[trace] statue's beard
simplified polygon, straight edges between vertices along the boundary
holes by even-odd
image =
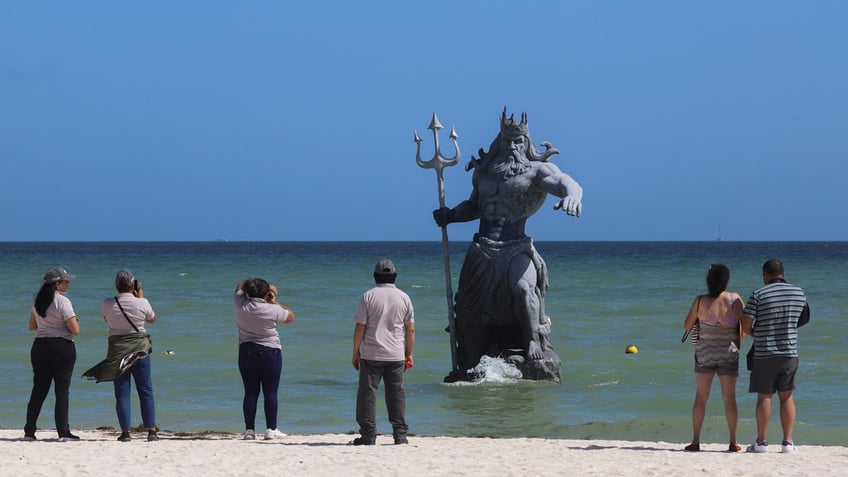
[[[511,153],[505,155],[500,159],[493,162],[489,169],[489,173],[492,175],[501,176],[504,178],[510,178],[523,173],[529,168],[529,160],[523,155],[516,156]]]

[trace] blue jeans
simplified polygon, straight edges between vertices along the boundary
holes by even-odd
[[[254,429],[259,394],[261,389],[264,399],[264,409],[266,425],[266,429],[277,429],[278,391],[282,367],[281,349],[267,347],[251,342],[244,342],[239,347],[238,364],[244,387],[243,412],[246,429]]]
[[[359,379],[356,406],[356,419],[360,427],[360,433],[362,437],[368,439],[376,437],[377,430],[376,421],[376,396],[381,378],[384,382],[385,392],[385,400],[389,421],[392,425],[394,437],[405,437],[409,431],[405,418],[406,405],[404,379],[404,361],[388,362],[360,359]]]
[[[128,431],[131,427],[131,385],[130,376],[134,379],[139,397],[142,417],[144,426],[149,429],[155,429],[156,425],[155,414],[155,407],[151,373],[151,360],[149,355],[136,361],[132,367],[114,381],[114,391],[116,402],[116,410],[120,426],[122,431]]]

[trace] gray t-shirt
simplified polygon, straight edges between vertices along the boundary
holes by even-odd
[[[281,349],[281,343],[277,329],[278,325],[284,323],[289,312],[278,304],[267,303],[264,299],[247,297],[242,290],[235,292],[234,299],[237,326],[239,333],[239,344],[246,342],[251,342],[268,347]]]
[[[40,316],[35,309],[34,303],[31,312],[36,316],[37,329],[34,338],[54,338],[58,337],[73,341],[74,337],[67,328],[66,322],[70,319],[76,316],[72,305],[70,301],[63,292],[56,290],[53,301],[47,309],[44,317]]]
[[[365,292],[361,298],[354,318],[355,322],[366,325],[365,334],[360,349],[360,354],[363,359],[377,361],[405,361],[405,324],[414,323],[414,312],[412,302],[408,295],[393,284],[382,283]]]
[[[155,318],[155,314],[149,302],[146,298],[139,298],[128,292],[118,294],[117,297],[123,310],[138,330],[138,332],[146,332],[144,325],[147,322],[152,322]],[[111,297],[104,300],[101,307],[102,315],[109,328],[109,336],[118,335],[124,335],[137,332],[127,320],[116,302],[116,297]]]

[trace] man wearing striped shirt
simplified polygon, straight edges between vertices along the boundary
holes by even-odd
[[[778,259],[769,259],[762,268],[763,287],[753,292],[747,302],[741,319],[743,331],[753,337],[753,362],[750,375],[749,392],[758,394],[756,410],[757,440],[747,448],[748,452],[768,452],[766,433],[771,414],[772,396],[776,392],[779,398],[780,418],[783,431],[782,452],[789,453],[796,451],[792,437],[796,412],[793,394],[798,366],[797,329],[809,321],[810,314],[804,290],[785,281],[783,264]]]

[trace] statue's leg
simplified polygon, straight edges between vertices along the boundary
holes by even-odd
[[[541,311],[541,303],[536,292],[537,280],[537,273],[530,257],[524,254],[519,254],[512,259],[509,270],[509,282],[513,298],[513,312],[521,327],[523,340],[528,360],[543,359],[543,351],[541,346],[539,330],[539,315]]]

